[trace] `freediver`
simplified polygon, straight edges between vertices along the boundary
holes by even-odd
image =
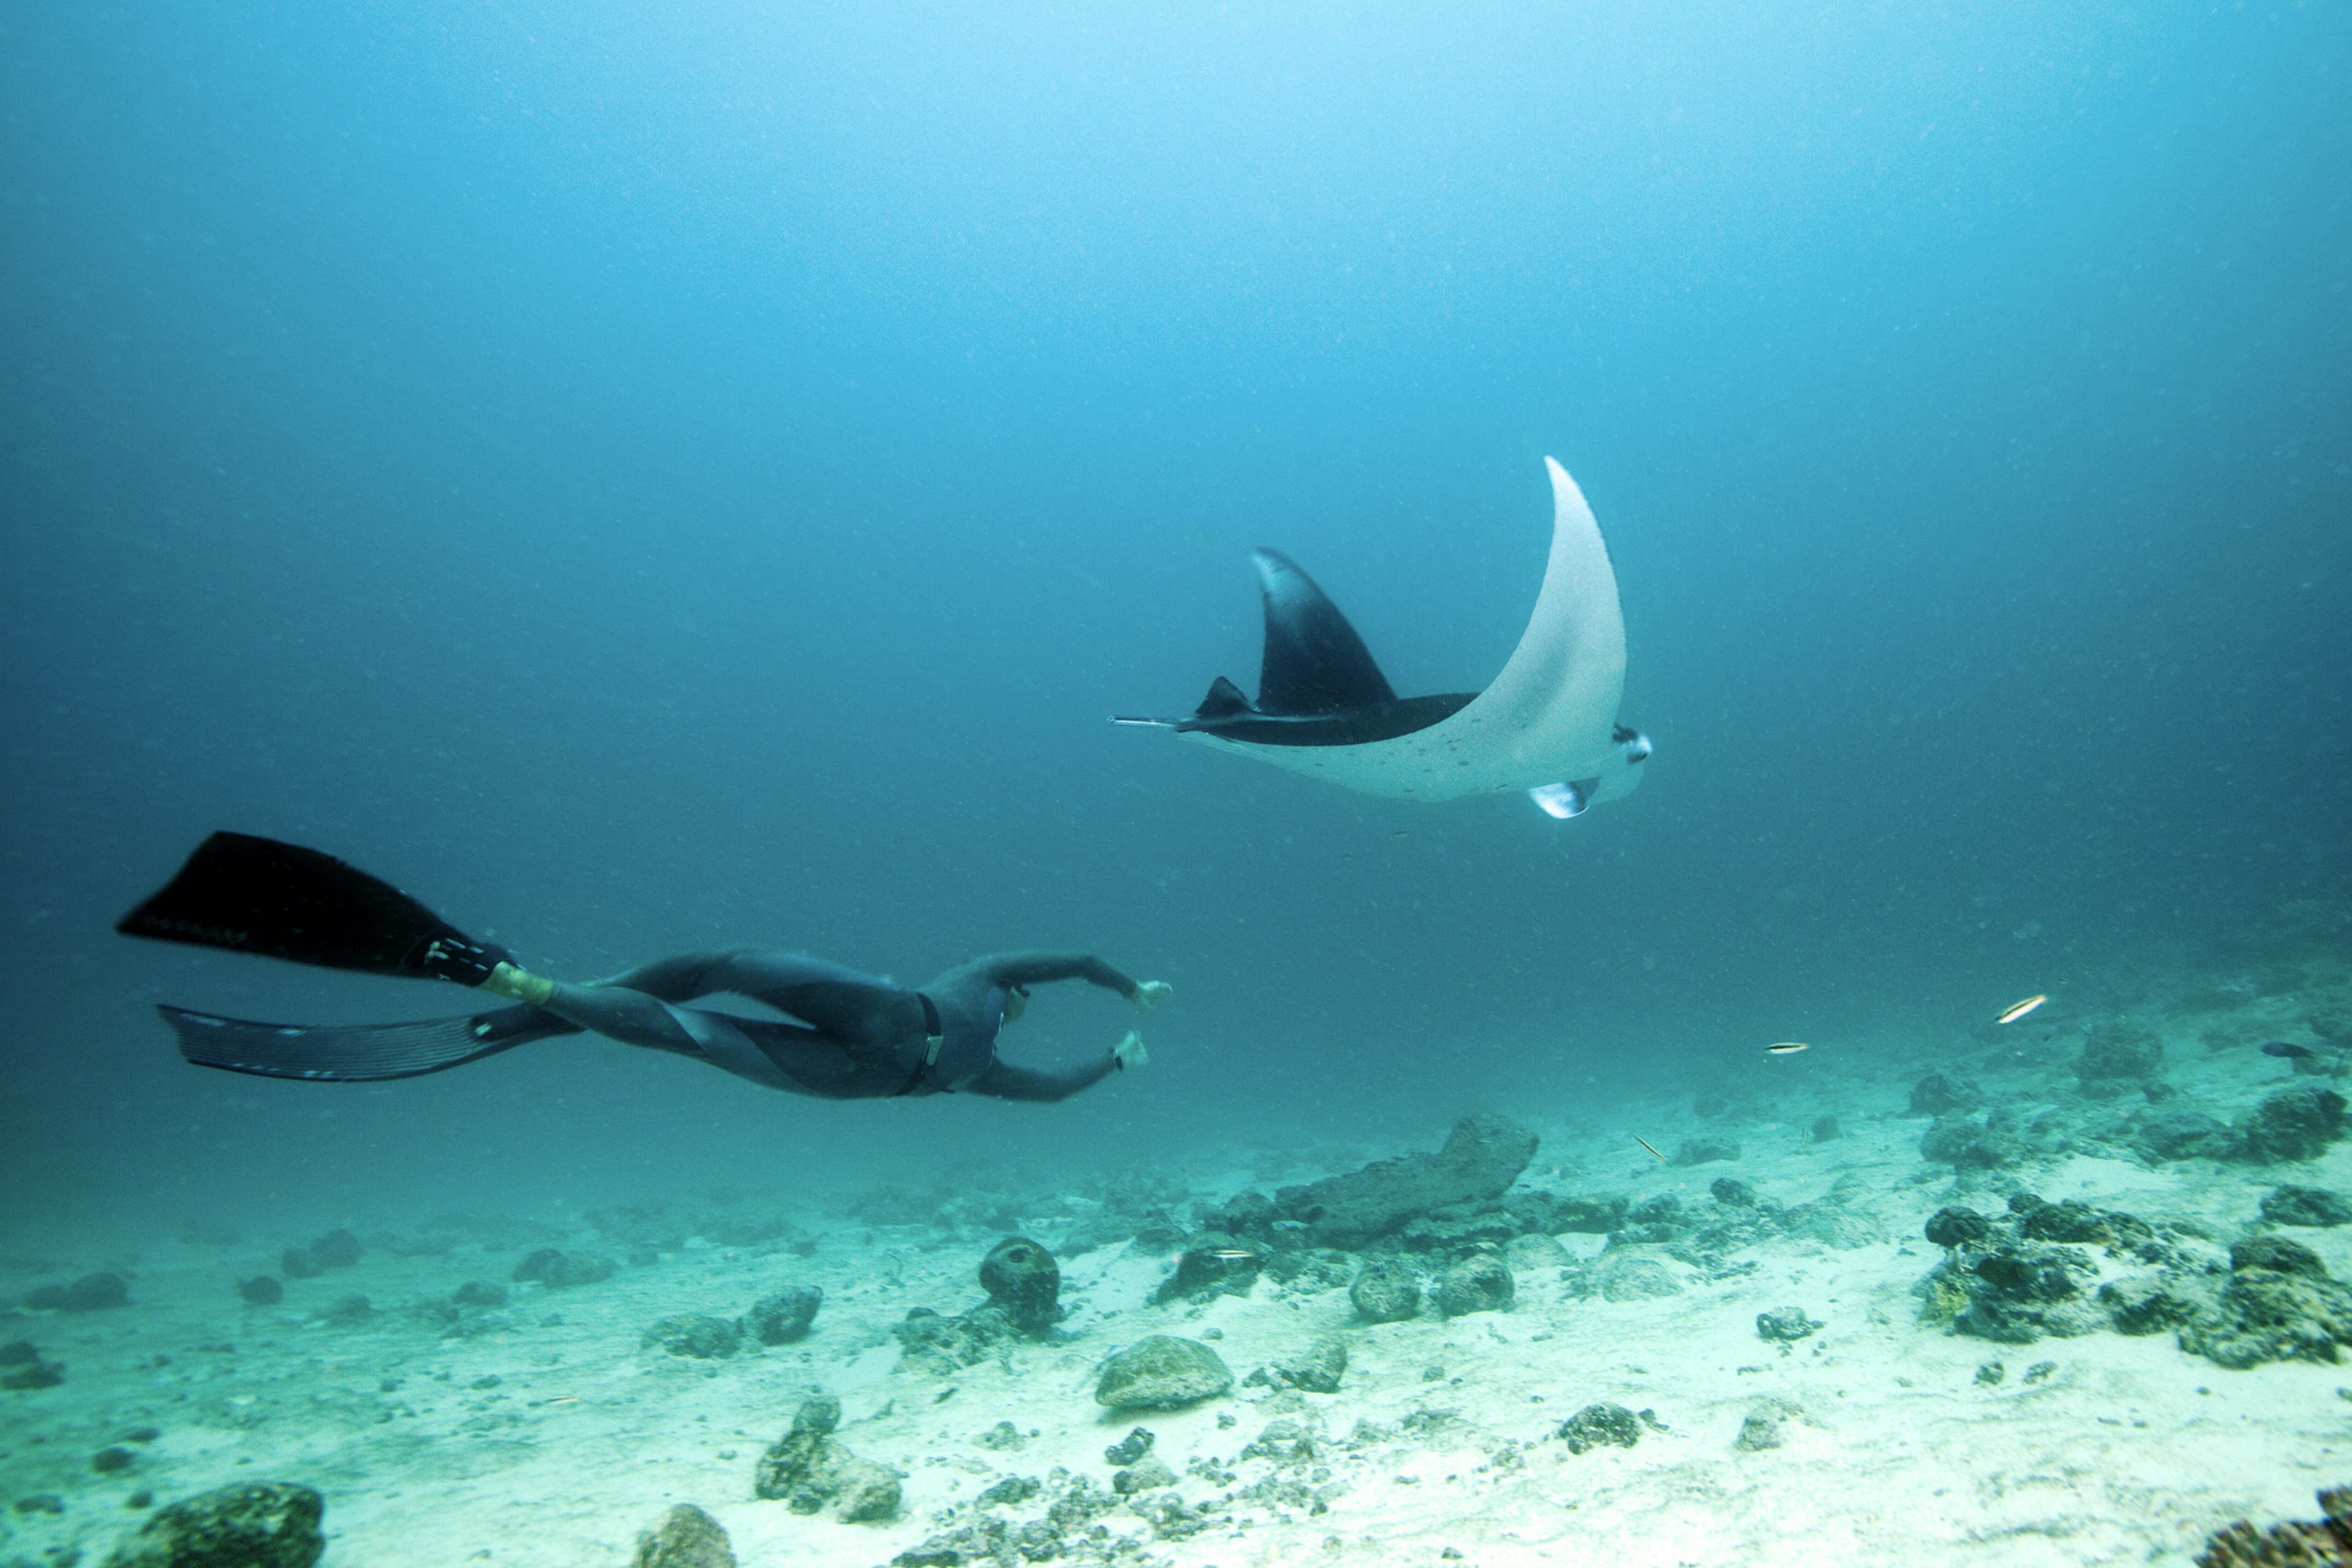
[[[583,1032],[698,1059],[767,1087],[826,1099],[858,1099],[963,1092],[1014,1100],[1058,1101],[1149,1058],[1133,1031],[1095,1061],[1060,1072],[1019,1067],[997,1058],[997,1034],[1022,1016],[1030,986],[1074,978],[1116,992],[1147,1013],[1170,995],[1167,983],[1134,980],[1095,955],[1032,950],[975,958],[914,989],[803,954],[746,947],[659,960],[589,985],[563,983],[523,970],[502,947],[472,939],[397,889],[322,852],[247,835],[215,833],[171,882],[117,924],[124,933],[262,954],[314,965],[456,983],[520,1005],[467,1016],[380,1026],[314,1026],[260,1024],[161,1005],[190,1063],[257,1075],[328,1080],[379,1080],[445,1070],[541,1038]],[[746,996],[790,1017],[777,1020],[685,1004],[723,994]]]

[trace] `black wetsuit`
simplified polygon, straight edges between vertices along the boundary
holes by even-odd
[[[581,1028],[626,1043],[698,1058],[767,1087],[825,1098],[852,1099],[959,1091],[1021,1100],[1056,1101],[1099,1081],[1119,1065],[1113,1056],[1061,1074],[1015,1067],[997,1059],[995,1043],[1011,991],[1039,984],[1076,978],[1134,999],[1138,984],[1095,955],[1025,951],[986,956],[949,970],[918,991],[809,956],[759,949],[738,949],[656,961],[594,985],[559,984],[541,1009]],[[751,997],[799,1021],[787,1023],[680,1004],[724,993]]]

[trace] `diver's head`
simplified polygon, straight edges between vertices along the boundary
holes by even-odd
[[[1029,994],[1024,987],[1013,986],[1007,991],[1001,1022],[1001,1026],[1009,1026],[1017,1022],[1024,1012]]]

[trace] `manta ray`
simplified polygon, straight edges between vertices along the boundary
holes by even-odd
[[[1542,588],[1523,636],[1500,674],[1481,692],[1399,698],[1341,611],[1294,562],[1271,548],[1252,552],[1263,596],[1265,632],[1258,696],[1255,702],[1221,675],[1192,715],[1180,719],[1116,717],[1113,722],[1171,729],[1183,738],[1370,795],[1426,802],[1523,791],[1551,816],[1564,819],[1632,792],[1653,749],[1647,737],[1618,721],[1626,658],[1623,626],[1615,576],[1597,521],[1577,485],[1558,461],[1546,458],[1555,504],[1552,542]]]

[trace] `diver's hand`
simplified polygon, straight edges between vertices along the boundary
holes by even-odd
[[[1130,1000],[1139,1012],[1149,1013],[1167,999],[1172,992],[1172,987],[1167,983],[1160,981],[1146,981],[1139,984]]]
[[[493,994],[533,1005],[543,1005],[551,995],[556,983],[547,978],[532,974],[508,962],[500,962],[478,988]]]
[[[1110,1049],[1114,1067],[1119,1070],[1148,1066],[1150,1058],[1139,1033],[1131,1030]]]

